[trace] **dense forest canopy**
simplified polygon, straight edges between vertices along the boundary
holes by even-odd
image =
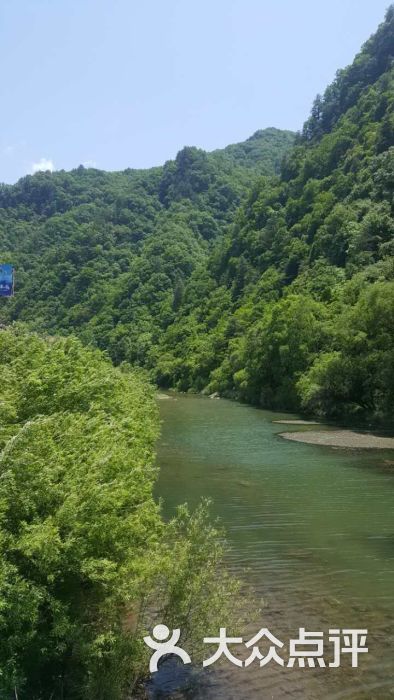
[[[306,410],[336,417],[345,415],[387,417],[393,414],[393,366],[394,292],[393,283],[394,223],[393,216],[394,170],[394,12],[390,8],[385,21],[349,67],[342,71],[313,110],[302,135],[283,163],[280,177],[259,181],[235,217],[234,224],[217,243],[202,274],[194,272],[186,290],[183,306],[175,323],[168,328],[154,367],[158,381],[184,389],[192,388],[236,396],[267,407]]]
[[[217,392],[268,407],[305,411],[335,417],[387,419],[393,412],[393,313],[394,67],[394,9],[390,7],[383,22],[349,67],[339,71],[332,85],[314,103],[311,115],[295,142],[292,133],[270,129],[256,132],[248,141],[209,153],[188,146],[160,169],[108,173],[80,168],[70,173],[41,173],[0,189],[0,244],[2,258],[17,265],[17,295],[3,310],[4,320],[22,319],[42,330],[78,334],[82,340],[107,350],[116,364],[124,360],[146,367],[157,384],[182,390]]]
[[[162,167],[144,171],[127,170],[118,174],[80,167],[72,172],[41,173],[23,178],[16,185],[0,187],[0,259],[13,261],[16,268],[16,297],[4,312],[8,318],[33,321],[36,328],[59,332],[75,332],[109,350],[115,360],[126,358],[141,361],[148,336],[156,342],[162,330],[172,321],[181,298],[184,284],[197,264],[206,258],[215,238],[221,235],[232,220],[235,211],[260,173],[273,174],[278,171],[284,154],[294,140],[293,133],[274,129],[257,132],[248,141],[211,154],[196,148],[186,147]]]

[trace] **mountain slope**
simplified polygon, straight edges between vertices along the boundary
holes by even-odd
[[[394,188],[394,7],[348,68],[338,71],[336,79],[315,102],[309,119],[290,150],[291,134],[271,129],[255,134],[245,142],[209,154],[188,146],[160,169],[111,173],[80,169],[70,173],[40,174],[0,190],[0,237],[4,261],[14,260],[18,268],[17,295],[2,313],[5,319],[19,318],[47,331],[76,332],[83,340],[107,349],[115,362],[127,361],[147,367],[158,384],[183,390],[216,391],[268,407],[307,411],[337,418],[386,420],[393,414],[394,390],[393,192]],[[287,150],[279,174],[273,172]]]
[[[14,262],[16,269],[16,297],[1,310],[3,319],[25,319],[41,330],[67,332],[72,330],[105,348],[110,347],[114,359],[137,359],[141,353],[139,338],[147,332],[156,337],[162,327],[171,322],[182,286],[192,270],[208,253],[213,239],[222,234],[248,190],[261,173],[273,175],[294,137],[291,133],[270,129],[261,133],[245,165],[242,144],[238,146],[241,155],[220,151],[210,154],[196,148],[186,147],[162,167],[144,171],[130,170],[112,173],[80,167],[72,172],[41,173],[23,178],[15,186],[0,186],[0,259]],[[120,314],[131,328],[133,337],[123,341],[124,329],[117,327]],[[132,353],[133,338],[138,345]]]
[[[336,80],[314,104],[311,116],[283,166],[280,178],[258,182],[238,214],[229,233],[217,244],[202,272],[194,273],[185,293],[184,302],[175,323],[167,330],[162,347],[154,358],[156,380],[183,389],[215,391],[272,408],[301,409],[331,416],[388,418],[393,412],[394,400],[393,353],[394,305],[393,272],[394,235],[393,206],[394,178],[394,11],[391,7],[376,34],[367,42],[350,67],[338,73]]]

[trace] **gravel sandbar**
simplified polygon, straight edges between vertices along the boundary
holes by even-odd
[[[355,448],[372,449],[394,449],[394,438],[388,437],[380,437],[375,435],[364,433],[359,433],[349,430],[331,431],[305,431],[280,433],[280,436],[286,439],[311,444],[332,446],[333,447]]]

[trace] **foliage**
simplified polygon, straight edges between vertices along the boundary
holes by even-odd
[[[7,698],[16,689],[19,699],[46,699],[54,697],[112,700],[123,697],[128,685],[147,671],[147,660],[142,638],[154,610],[156,620],[184,625],[193,643],[203,626],[214,631],[219,613],[226,618],[234,585],[231,581],[227,591],[217,574],[223,558],[222,538],[213,526],[208,525],[206,505],[190,515],[185,507],[165,526],[151,492],[156,473],[153,450],[157,432],[157,413],[152,391],[140,373],[124,365],[117,370],[96,350],[87,350],[73,337],[41,339],[19,328],[0,331],[0,375],[3,391],[0,407],[1,442],[0,463],[0,695]]]
[[[183,389],[217,391],[271,408],[300,409],[334,417],[352,417],[382,420],[392,417],[394,406],[392,347],[393,320],[389,312],[393,291],[394,213],[394,70],[391,63],[394,40],[393,8],[388,9],[386,19],[349,68],[339,72],[336,80],[314,107],[302,135],[283,162],[280,178],[262,178],[252,189],[246,202],[237,212],[232,226],[216,243],[197,284],[195,272],[185,287],[183,303],[174,322],[167,328],[151,363],[156,381]]]
[[[162,332],[173,320],[182,300],[180,293],[186,281],[199,262],[206,258],[214,242],[230,223],[234,212],[260,173],[271,174],[278,171],[282,157],[295,136],[290,132],[269,129],[252,138],[253,148],[239,143],[231,148],[236,152],[216,151],[211,154],[196,148],[185,147],[175,159],[158,168],[110,173],[80,167],[70,172],[41,173],[23,178],[13,186],[0,185],[0,259],[13,261],[16,268],[16,297],[0,312],[4,318],[28,321],[37,329],[47,332],[75,332],[86,341],[110,350],[114,361],[128,360],[141,363],[148,349],[158,344]]]

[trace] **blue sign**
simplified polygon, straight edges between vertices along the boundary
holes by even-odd
[[[13,295],[14,279],[14,274],[13,266],[9,264],[0,264],[0,297],[9,297]]]

